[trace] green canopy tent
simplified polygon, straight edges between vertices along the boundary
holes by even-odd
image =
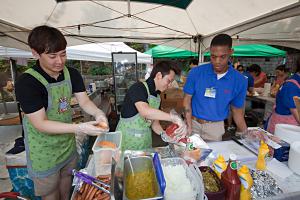
[[[152,48],[145,52],[143,53],[151,55],[154,58],[182,58],[193,57],[197,57],[198,55],[198,54],[191,51],[186,50],[178,48],[167,46],[161,45],[159,45]]]
[[[234,51],[233,56],[236,57],[285,57],[286,55],[286,51],[281,50],[270,46],[269,45],[259,44],[251,44],[247,45],[233,46]],[[203,55],[206,56],[210,56],[210,52],[207,52]]]

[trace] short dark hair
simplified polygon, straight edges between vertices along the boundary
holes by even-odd
[[[160,72],[161,72],[163,77],[166,75],[170,74],[170,72],[171,70],[175,72],[176,75],[180,75],[181,73],[181,71],[177,64],[175,62],[171,61],[163,60],[165,61],[160,61],[157,63],[155,65],[149,77],[154,79],[157,73]]]
[[[252,64],[249,68],[249,72],[255,72],[258,76],[261,72],[261,67],[257,64]]]
[[[296,63],[296,73],[299,72],[300,72],[300,59],[299,57]]]
[[[232,39],[229,35],[225,34],[219,34],[217,35],[213,38],[211,42],[210,47],[215,46],[229,46],[227,47],[232,48]]]
[[[284,64],[282,65],[277,66],[275,70],[279,70],[284,72],[288,72],[288,70]]]
[[[67,43],[66,39],[63,35],[58,29],[51,27],[43,25],[44,26],[39,26],[34,28],[30,33],[28,37],[28,43],[30,47],[31,48],[35,50],[38,54],[47,53],[53,53],[66,49]]]
[[[241,69],[244,70],[244,66],[242,65],[238,65],[237,67],[237,71],[239,68],[243,68]]]
[[[197,65],[198,65],[198,59],[194,59],[190,60],[189,64],[192,65],[190,64]]]

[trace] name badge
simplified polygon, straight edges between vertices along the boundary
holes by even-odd
[[[207,97],[212,98],[216,98],[216,89],[212,87],[210,88],[206,88],[204,96]]]

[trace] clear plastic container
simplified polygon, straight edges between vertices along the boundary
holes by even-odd
[[[177,158],[169,158],[161,159],[161,164],[163,168],[169,166],[174,166],[181,165],[185,170],[186,176],[190,182],[190,183],[192,187],[192,194],[188,194],[181,191],[175,192],[170,196],[166,199],[166,190],[165,193],[165,199],[180,200],[184,199],[187,200],[191,200],[189,199],[196,200],[203,200],[204,196],[204,189],[202,177],[200,172],[196,172],[195,167],[188,167],[188,166],[185,161],[181,158],[175,157]],[[165,176],[166,181],[167,191],[168,185],[168,181]],[[181,183],[181,180],[178,180],[179,184]]]
[[[123,186],[124,184],[123,191],[123,200],[129,200],[130,196],[134,197],[138,197],[138,199],[151,200],[162,199],[163,197],[159,188],[159,184],[155,173],[155,169],[152,160],[152,156],[137,156],[139,157],[130,156],[130,160],[128,156],[124,158],[124,165]],[[151,174],[152,172],[152,176],[148,176],[144,177],[145,174]],[[127,179],[130,175],[132,180]],[[143,179],[140,179],[142,175]],[[136,184],[140,184],[139,186]],[[135,190],[131,189],[135,188]],[[152,192],[152,196],[150,195]],[[133,198],[131,199],[135,199],[137,198]]]
[[[111,173],[112,159],[113,157],[115,160],[119,160],[120,154],[121,140],[122,140],[120,131],[115,131],[117,132],[109,132],[101,135],[97,137],[92,148],[94,155],[95,174],[96,176],[109,174]],[[116,144],[116,148],[111,148],[103,147],[99,146],[99,142],[101,142],[102,141],[108,141],[113,143]]]

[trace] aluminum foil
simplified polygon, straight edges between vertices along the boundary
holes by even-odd
[[[253,185],[251,189],[252,199],[258,199],[270,197],[275,196],[281,193],[282,193],[282,191],[277,184],[274,178],[264,171],[256,170],[251,170],[251,175],[253,179]]]

